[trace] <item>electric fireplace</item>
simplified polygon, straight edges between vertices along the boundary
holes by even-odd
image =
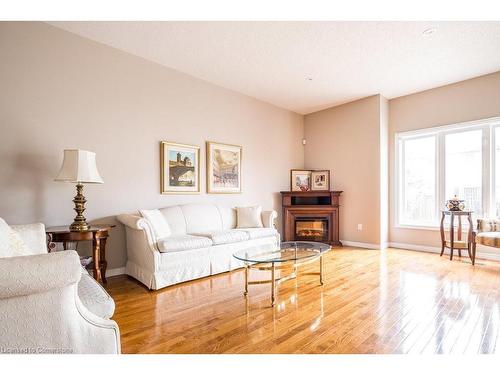
[[[282,198],[282,216],[283,230],[282,235],[284,241],[305,241],[322,242],[337,246],[343,246],[339,239],[339,200],[341,191],[327,191],[325,192],[281,192]]]

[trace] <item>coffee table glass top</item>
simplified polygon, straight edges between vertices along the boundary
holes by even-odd
[[[299,261],[311,258],[317,257],[331,249],[330,245],[324,243],[301,241],[295,242],[282,242],[277,248],[262,248],[258,247],[249,249],[241,250],[237,252],[233,255],[235,258],[245,262],[256,263],[275,263],[293,261]]]

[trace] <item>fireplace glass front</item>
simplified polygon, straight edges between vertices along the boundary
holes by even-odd
[[[312,241],[328,241],[328,220],[324,218],[295,218],[295,240]]]

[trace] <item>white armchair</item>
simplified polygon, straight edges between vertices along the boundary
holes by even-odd
[[[120,353],[120,338],[118,326],[114,321],[90,312],[91,306],[86,307],[80,298],[78,289],[82,279],[88,284],[90,277],[81,267],[78,255],[75,251],[68,251],[49,253],[45,251],[45,234],[43,225],[11,226],[19,233],[35,255],[4,258],[0,258],[0,353]]]

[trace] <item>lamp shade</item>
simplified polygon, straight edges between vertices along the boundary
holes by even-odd
[[[93,152],[77,149],[79,150],[64,150],[64,158],[62,166],[58,175],[55,181],[64,181],[76,183],[104,183],[97,169],[96,162],[96,154]]]

